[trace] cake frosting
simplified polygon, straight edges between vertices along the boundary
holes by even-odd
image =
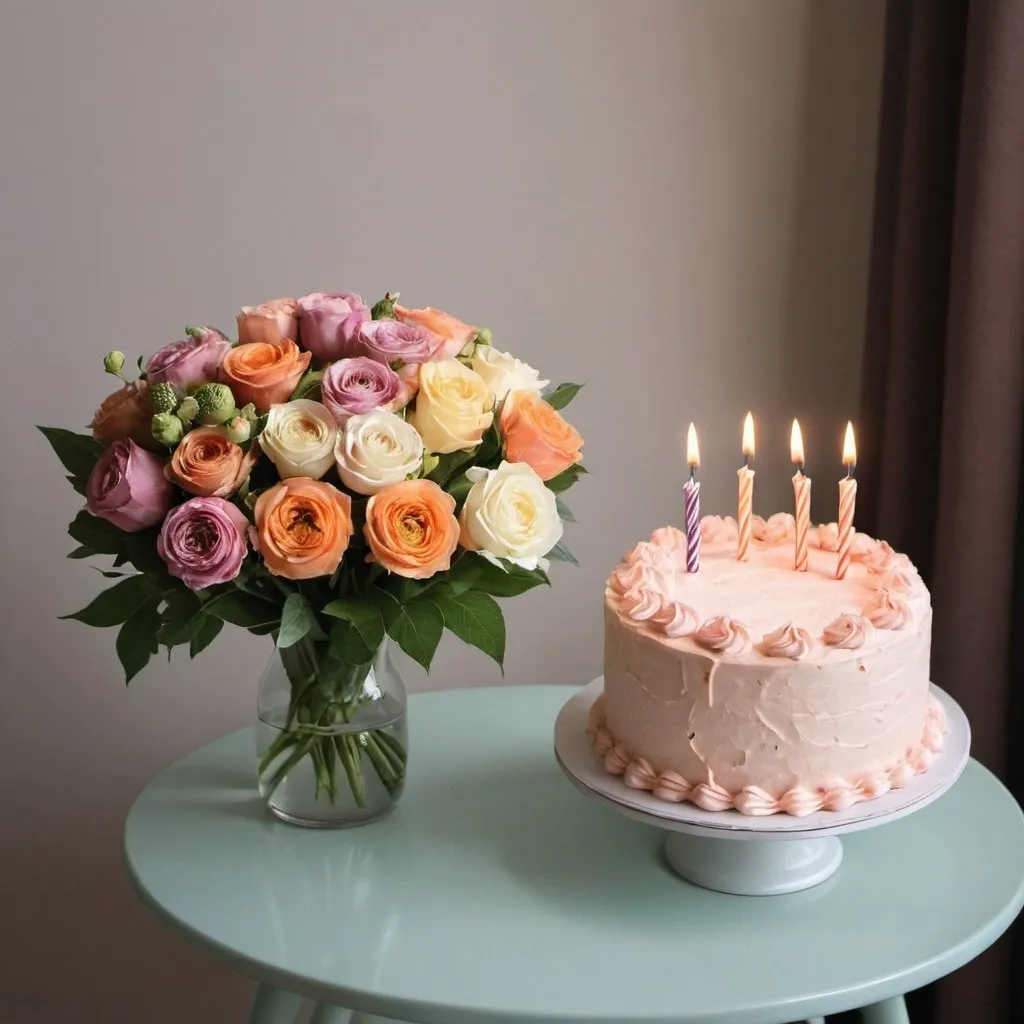
[[[944,713],[929,691],[931,607],[928,591],[908,557],[860,532],[853,537],[851,565],[844,579],[835,580],[838,539],[835,523],[810,530],[808,571],[794,571],[794,523],[791,515],[779,514],[765,520],[755,517],[748,560],[737,561],[737,523],[728,517],[703,518],[700,571],[686,572],[686,535],[670,526],[633,548],[611,574],[605,592],[605,690],[592,707],[588,731],[596,755],[629,785],[671,802],[688,800],[708,810],[734,809],[752,815],[838,810],[885,793],[927,769],[943,743]]]

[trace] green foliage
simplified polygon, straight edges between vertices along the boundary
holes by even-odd
[[[159,597],[150,599],[139,605],[130,617],[122,625],[117,635],[116,650],[125,673],[125,683],[130,682],[148,663],[151,656],[159,650],[158,632],[160,627]]]
[[[161,615],[161,623],[158,635],[159,642],[169,648],[179,645],[189,643],[197,636],[204,624],[206,617],[202,611],[202,602],[196,594],[184,587],[165,594],[165,602]]]
[[[380,608],[375,604],[348,598],[346,599],[337,599],[327,604],[323,609],[323,614],[346,621],[352,625],[369,651],[376,651],[385,636],[385,626]]]
[[[88,477],[104,449],[103,445],[89,435],[75,433],[65,429],[42,426],[38,428],[50,444],[58,458],[69,473],[68,479],[78,493],[84,494]]]
[[[572,383],[562,383],[548,392],[544,397],[548,404],[557,410],[561,410],[569,404],[582,388],[585,385]]]
[[[499,565],[477,552],[464,552],[454,563],[439,585],[456,594],[471,590],[476,590],[498,597],[513,597],[541,585],[551,585],[546,573],[540,569],[527,570],[505,560]]]
[[[561,519],[566,522],[576,523],[577,521],[569,508],[561,497],[556,497],[556,509]]]
[[[576,463],[546,482],[546,486],[556,494],[561,493],[573,486],[579,478],[588,472],[581,463]]]
[[[320,370],[308,370],[299,380],[289,400],[305,399],[321,401],[321,384],[324,373]],[[262,424],[258,429],[262,430]],[[260,432],[256,430],[254,434]]]
[[[127,535],[108,521],[92,515],[83,508],[68,527],[68,534],[81,545],[95,554],[118,554],[122,547],[124,539]]]
[[[442,586],[436,592],[434,600],[443,617],[444,626],[465,642],[477,648],[492,658],[503,668],[506,637],[505,623],[500,607],[492,597],[480,591],[453,592]]]
[[[286,648],[292,646],[309,634],[313,639],[323,639],[325,635],[318,625],[315,611],[310,603],[302,594],[296,592],[289,595],[284,602],[277,642],[278,648]]]
[[[263,598],[247,593],[232,589],[217,595],[204,606],[204,612],[228,623],[248,629],[263,627],[277,628],[281,618],[281,609],[275,604]]]
[[[140,605],[152,598],[154,590],[153,583],[145,576],[140,574],[125,577],[107,590],[102,592],[80,611],[60,617],[64,619],[72,619],[94,627],[108,627],[124,623],[139,609]]]
[[[564,543],[560,541],[547,555],[550,560],[566,562],[578,567],[580,563]]]
[[[189,650],[190,657],[194,658],[211,644],[223,628],[224,621],[213,616],[203,615],[198,629],[195,635],[190,641]]]
[[[387,632],[403,651],[428,671],[444,628],[444,617],[437,605],[428,600],[413,601],[403,604],[383,591],[377,589],[376,594],[385,595],[381,602],[381,609]]]
[[[373,320],[394,319],[394,307],[401,294],[397,292],[392,295],[389,291],[384,298],[375,303],[371,309],[371,317]]]

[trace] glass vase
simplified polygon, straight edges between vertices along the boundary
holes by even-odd
[[[272,812],[283,821],[309,827],[344,827],[372,822],[391,812],[404,788],[407,751],[407,689],[392,656],[389,640],[383,641],[369,664],[352,664],[323,650],[324,645],[307,640],[274,652],[262,676],[258,696],[257,749],[260,792]]]

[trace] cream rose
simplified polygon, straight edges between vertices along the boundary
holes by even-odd
[[[528,464],[502,462],[498,469],[492,470],[474,466],[465,473],[473,484],[467,496],[460,518],[462,546],[470,550],[480,550],[494,556],[506,559],[526,569],[536,569],[544,557],[561,540],[563,525],[557,511],[555,495]]]
[[[545,380],[540,380],[538,371],[510,354],[496,349],[491,346],[478,346],[471,362],[472,369],[481,377],[497,401],[503,400],[509,391],[522,390],[539,392],[551,382]]]
[[[420,368],[419,387],[414,410],[409,419],[421,436],[428,451],[442,454],[471,449],[481,442],[484,432],[492,425],[494,399],[483,379],[475,372],[453,358],[424,364]]]
[[[335,449],[335,459],[340,477],[345,486],[358,494],[373,495],[389,485],[402,481],[418,469],[422,461],[424,446],[420,435],[412,425],[393,413],[381,409],[369,413],[352,415],[341,430]]]
[[[265,427],[259,437],[260,446],[274,463],[282,479],[301,477],[317,479],[323,476],[334,463],[334,452],[338,434],[338,428],[334,418],[327,408],[320,403],[305,398],[271,406]]]

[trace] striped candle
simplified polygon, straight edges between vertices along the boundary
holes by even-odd
[[[754,472],[749,465],[754,456],[755,446],[754,427],[751,413],[749,411],[744,419],[742,439],[742,448],[744,456],[744,464],[738,471],[738,543],[737,560],[747,560],[752,530],[752,503]]]
[[[687,461],[689,466],[690,476],[684,487],[686,536],[687,540],[687,572],[696,573],[699,569],[699,562],[701,539],[700,516],[700,485],[696,478],[696,471],[700,463],[699,450],[694,425],[690,422],[687,434]]]
[[[806,572],[808,568],[808,538],[810,519],[811,480],[804,472],[804,452],[802,435],[798,421],[794,419],[791,432],[791,458],[798,468],[793,478],[795,498],[795,556],[794,567],[796,571]]]
[[[839,481],[838,542],[838,556],[836,572],[836,579],[844,579],[849,566],[851,548],[854,530],[853,526],[857,488],[857,483],[854,476],[856,464],[856,449],[852,424],[847,423],[844,445],[843,461],[847,468],[847,477]]]

